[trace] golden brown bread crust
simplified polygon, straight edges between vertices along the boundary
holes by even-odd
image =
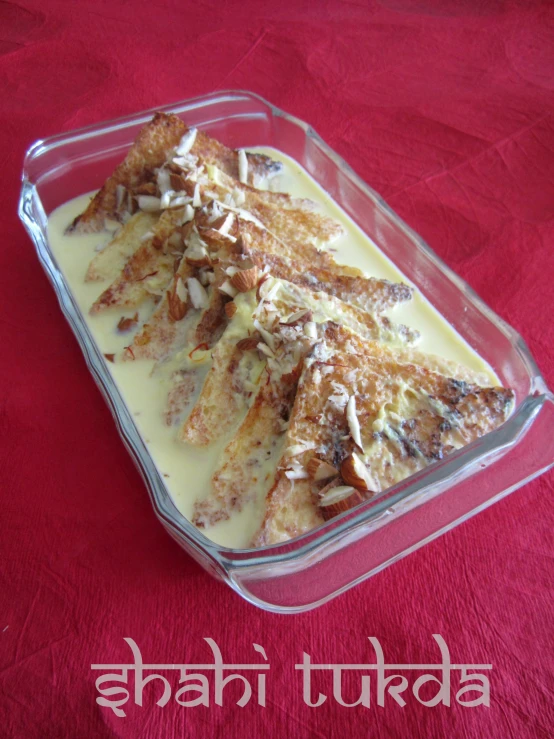
[[[227,322],[224,311],[225,305],[229,298],[218,289],[228,278],[226,271],[231,265],[241,268],[257,265],[262,272],[267,268],[272,276],[298,285],[300,300],[305,289],[319,294],[323,303],[328,295],[351,304],[341,309],[355,315],[359,323],[372,331],[372,338],[377,330],[385,340],[388,333],[400,332],[406,341],[414,341],[418,335],[405,327],[392,325],[388,318],[373,315],[412,297],[412,287],[379,279],[347,274],[358,271],[346,268],[336,264],[331,256],[308,244],[303,246],[286,244],[251,222],[236,218],[230,233],[237,240],[233,243],[209,225],[204,214],[200,213],[195,216],[194,223],[212,258],[214,276],[209,293],[210,304],[203,312],[197,324],[193,345],[207,343],[210,347],[217,341]],[[176,280],[199,275],[201,268],[193,268],[183,259],[165,290],[165,295],[133,343],[137,346],[136,357],[161,359],[176,348],[176,339],[181,329],[169,312],[167,297],[174,289]],[[129,269],[126,274],[98,302],[111,300],[110,305],[114,305],[114,295],[127,296],[132,289],[134,296],[141,297],[140,286],[125,286]],[[164,251],[156,252],[147,243],[139,251],[130,264],[146,253],[150,255],[141,274],[152,273],[157,268],[153,260],[165,261]],[[143,288],[142,297],[148,296]],[[313,265],[326,265],[321,268]]]
[[[237,150],[230,149],[220,142],[199,130],[192,149],[192,153],[205,161],[218,167],[226,175],[235,180],[239,180],[238,154]],[[247,153],[248,167],[248,177],[250,184],[254,183],[259,180],[268,180],[282,172],[282,165],[264,154]]]
[[[212,489],[205,499],[195,507],[195,522],[208,526],[228,518],[233,511],[240,511],[247,504],[260,506],[275,474],[277,460],[282,452],[284,432],[294,400],[304,358],[318,341],[325,340],[341,346],[356,335],[337,324],[326,322],[317,326],[317,336],[309,337],[301,330],[296,332],[289,326],[282,327],[278,340],[281,351],[276,348],[275,354],[284,372],[278,372],[267,364],[259,376],[253,376],[257,388],[253,400],[231,442],[226,446],[212,480]],[[221,362],[213,368],[213,376],[203,390],[193,411],[198,413],[186,422],[180,435],[193,443],[204,442],[203,436],[209,436],[210,442],[221,434],[214,419],[220,414],[219,409],[213,414],[210,407],[217,402],[216,381],[228,368]],[[227,415],[225,426],[232,429],[239,411],[244,411],[248,405],[248,384],[243,388],[246,392],[242,397],[226,398],[231,394],[228,389],[224,394]]]
[[[91,202],[84,213],[77,217],[69,227],[68,232],[76,231],[84,233],[104,230],[105,218],[119,219],[117,199],[117,185],[123,186],[127,190],[133,193],[142,183],[154,181],[154,170],[163,165],[170,150],[176,146],[188,129],[181,119],[174,115],[156,113],[152,120],[142,128],[122,163],[117,167]]]
[[[171,386],[168,395],[164,417],[166,425],[170,426],[178,424],[182,419],[197,388],[198,378],[196,373],[191,370],[183,370],[175,373],[171,379]]]
[[[114,280],[123,270],[127,262],[140,246],[143,238],[155,225],[159,216],[151,213],[137,212],[121,227],[107,246],[93,258],[89,266],[85,278],[85,282],[96,281]]]
[[[189,341],[190,323],[187,319],[190,315],[190,303],[186,304],[182,313],[179,317],[172,313],[170,307],[170,297],[175,290],[177,278],[181,278],[182,282],[186,285],[186,280],[194,274],[194,269],[181,259],[179,272],[174,275],[153,313],[133,339],[132,346],[135,359],[149,359],[158,361],[165,358],[179,347],[185,347]]]
[[[163,166],[171,152],[190,129],[178,116],[158,112],[141,130],[122,163],[118,165],[91,202],[84,213],[77,217],[67,229],[68,233],[75,231],[83,233],[101,231],[105,228],[105,218],[121,220],[123,202],[118,202],[118,186],[126,191],[126,194],[135,195],[142,191],[143,194],[156,194],[156,189],[152,190],[144,185],[156,185],[155,170]],[[198,130],[191,153],[217,166],[230,176],[238,179],[238,153]],[[248,171],[251,182],[256,178],[270,178],[280,172],[282,165],[261,154],[247,154],[249,166]]]
[[[193,523],[201,528],[212,525],[219,521],[228,519],[233,512],[242,510],[245,505],[256,505],[256,491],[259,486],[266,487],[271,484],[273,470],[269,466],[266,471],[258,465],[252,464],[252,460],[261,457],[268,461],[279,454],[282,437],[282,424],[287,419],[294,397],[298,376],[294,373],[277,382],[271,382],[270,374],[264,373],[260,383],[260,388],[236,436],[228,445],[223,453],[222,462],[212,478],[212,490],[206,498],[195,505]]]
[[[183,348],[187,345],[182,340],[190,328],[191,312],[194,312],[189,299],[182,315],[176,316],[170,309],[169,296],[175,291],[177,280],[186,285],[188,278],[200,276],[201,269],[190,264],[183,258],[179,262],[175,273],[170,276],[162,297],[151,316],[134,339],[133,348],[136,358],[143,358],[161,360],[179,348]],[[218,259],[218,263],[213,265],[214,279],[209,295],[209,305],[193,317],[197,319],[197,324],[190,336],[191,349],[200,344],[207,343],[210,347],[216,342],[225,323],[224,305],[229,296],[225,297],[219,290],[219,286],[228,278],[224,270],[229,264],[229,250],[233,248],[231,242],[212,228],[201,233],[210,251]],[[194,226],[203,220],[196,217],[194,222],[187,225]]]
[[[309,201],[291,201],[287,209],[280,203],[271,202],[271,196],[267,196],[265,192],[259,192],[247,194],[244,207],[258,219],[273,234],[285,243],[312,244],[322,246],[339,237],[342,233],[342,227],[332,219],[317,211]],[[295,206],[295,202],[304,204]]]
[[[179,433],[180,440],[199,446],[206,446],[216,439],[228,433],[235,425],[237,420],[247,410],[249,400],[253,394],[252,385],[258,380],[264,365],[259,359],[255,350],[242,350],[237,347],[236,337],[229,338],[224,335],[216,345],[212,354],[212,364],[205,381],[199,398]]]
[[[372,343],[361,348],[354,354],[337,351],[326,361],[313,361],[305,370],[295,399],[283,455],[279,463],[275,482],[267,497],[266,515],[259,531],[254,538],[253,545],[258,546],[279,542],[306,532],[323,521],[317,502],[317,494],[322,485],[308,479],[290,480],[286,473],[292,461],[287,451],[301,443],[308,445],[307,450],[294,457],[294,464],[304,468],[314,455],[340,470],[343,461],[354,451],[362,458],[374,483],[373,493],[379,492],[495,428],[505,420],[510,411],[514,396],[511,390],[500,387],[484,387],[447,377],[420,366],[400,362],[397,353]],[[345,407],[350,396],[355,396],[356,414],[361,431],[362,449],[354,440]],[[338,483],[349,484],[345,479]]]
[[[173,274],[174,262],[174,252],[183,251],[184,245],[169,245],[168,240],[175,231],[183,216],[183,208],[164,211],[151,230],[152,236],[142,243],[129,259],[119,276],[96,300],[91,309],[92,315],[116,306],[137,306],[144,300],[153,296],[161,297]]]
[[[238,422],[248,406],[254,369],[259,373],[263,363],[254,350],[261,338],[250,322],[244,320],[244,313],[251,315],[256,305],[255,297],[250,298],[252,304],[246,311],[244,303],[249,298],[242,296],[234,302],[239,305],[238,314],[231,322],[221,338],[216,344],[213,354],[213,364],[198,398],[180,433],[180,439],[201,446],[211,443],[230,431]],[[381,340],[401,346],[411,337],[408,330],[401,326],[384,325],[385,318],[375,318],[366,312],[323,293],[313,294],[295,285],[281,282],[283,296],[274,298],[273,304],[281,320],[299,310],[306,309],[305,313],[294,323],[301,328],[309,320],[321,325],[318,331],[324,330],[336,343],[359,342],[361,337],[370,340]],[[329,315],[339,313],[343,325],[339,327],[328,321]],[[277,343],[286,330],[292,332],[293,327],[282,327],[276,334]],[[245,338],[249,338],[249,352],[242,347]],[[252,342],[254,335],[259,338]]]
[[[372,313],[381,313],[412,298],[414,289],[402,283],[394,283],[387,280],[367,277],[359,270],[337,264],[332,255],[308,243],[303,244],[292,241],[284,243],[269,232],[260,228],[253,223],[240,221],[241,238],[239,244],[243,255],[262,270],[267,269],[272,276],[292,282],[309,290],[327,293],[358,306]]]

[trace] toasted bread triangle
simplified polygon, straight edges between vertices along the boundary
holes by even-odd
[[[237,423],[248,407],[252,392],[252,371],[259,373],[256,346],[252,339],[259,334],[254,324],[254,313],[258,312],[258,318],[269,328],[263,311],[255,311],[258,304],[252,292],[238,296],[235,300],[235,307],[237,311],[213,352],[213,363],[199,397],[190,415],[180,432],[180,438],[190,443],[203,446],[228,433]],[[280,290],[272,300],[272,308],[276,309],[278,321],[284,321],[297,312],[304,313],[293,325],[283,326],[274,334],[277,342],[287,331],[289,337],[294,337],[294,331],[300,332],[309,320],[317,325],[326,323],[331,319],[340,315],[342,325],[346,330],[340,335],[345,343],[362,337],[369,340],[380,339],[394,345],[404,346],[412,337],[405,327],[396,327],[381,317],[375,317],[358,308],[325,293],[315,294],[293,284],[273,279],[267,285],[279,285]],[[218,396],[221,392],[226,398],[223,408],[219,407]],[[248,350],[243,349],[245,339]]]
[[[144,125],[123,161],[116,168],[93,199],[83,214],[77,217],[69,227],[68,232],[75,231],[84,233],[104,230],[106,218],[121,220],[123,212],[128,212],[127,195],[136,195],[144,185],[154,184],[156,180],[156,170],[164,165],[171,153],[190,129],[178,116],[164,113],[156,113],[151,121]],[[201,131],[198,131],[191,152],[218,167],[225,173],[234,178],[239,178],[238,152],[229,148]],[[253,181],[257,178],[270,178],[279,173],[283,166],[260,154],[247,154],[249,179]]]
[[[153,228],[158,220],[158,215],[153,213],[137,212],[122,226],[105,248],[96,255],[89,265],[85,278],[86,282],[97,281],[115,280],[123,270],[128,261],[140,246],[144,238]]]
[[[257,266],[261,272],[297,285],[295,289],[300,305],[304,305],[306,293],[314,292],[314,299],[323,302],[334,297],[337,306],[350,313],[356,308],[360,309],[358,315],[361,323],[379,324],[382,338],[401,330],[405,341],[415,341],[418,333],[399,326],[395,327],[388,318],[374,316],[404,300],[411,299],[412,289],[405,285],[356,274],[356,270],[336,264],[331,256],[307,244],[299,252],[251,222],[238,217],[231,231],[233,242],[207,226],[205,218],[200,215],[195,218],[202,237],[217,265],[213,266],[214,275],[209,289],[210,305],[201,318],[196,331],[195,343],[207,343],[211,346],[219,336],[226,323],[224,310],[228,297],[218,289],[227,279],[226,271],[230,266],[238,269]],[[157,359],[163,358],[176,348],[175,338],[181,333],[169,311],[168,298],[164,296],[142,331],[136,338],[135,343],[140,344],[137,355]],[[177,281],[199,275],[205,268],[192,268],[183,260],[165,291],[167,297],[173,293]],[[106,305],[112,305],[115,289],[124,297],[132,288],[135,295],[140,295],[136,287],[129,285],[123,280],[98,300],[99,304],[107,300]],[[150,258],[144,269],[144,275],[155,270]],[[165,260],[162,252],[154,252],[153,259]],[[140,249],[140,254],[154,249],[147,244]],[[347,309],[343,302],[351,303]]]
[[[326,363],[315,360],[306,366],[295,400],[281,458],[278,463],[275,480],[267,495],[265,518],[252,543],[257,546],[285,541],[308,531],[323,521],[318,494],[323,485],[307,477],[291,480],[290,469],[306,469],[311,458],[316,457],[340,469],[344,460],[355,452],[366,467],[373,488],[365,496],[380,492],[500,425],[509,414],[513,401],[513,391],[500,387],[485,387],[445,376],[421,366],[401,361],[403,356],[373,343],[355,354],[337,351]],[[355,398],[355,413],[361,436],[361,447],[355,440],[346,407],[351,396]],[[336,484],[348,485],[352,480],[337,478]],[[296,454],[300,444],[303,451]]]
[[[141,184],[154,180],[154,169],[162,166],[167,158],[169,151],[176,146],[188,129],[178,116],[157,113],[141,130],[122,163],[118,165],[88,206],[84,213],[77,217],[67,230],[86,233],[104,230],[106,218],[120,219],[120,206],[117,195],[119,186],[130,192],[135,191]]]
[[[119,275],[94,303],[91,309],[92,315],[109,308],[125,306],[138,306],[145,300],[153,296],[161,297],[174,273],[175,253],[182,253],[184,246],[181,240],[175,245],[170,244],[169,240],[176,229],[181,227],[183,219],[183,208],[165,211],[150,230],[151,236],[139,245],[127,262]]]

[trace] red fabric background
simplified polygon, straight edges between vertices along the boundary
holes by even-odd
[[[0,3],[0,200],[3,204],[0,262],[1,395],[0,408],[2,492],[0,554],[0,735],[11,737],[327,736],[432,737],[547,737],[553,726],[553,475],[549,473],[448,534],[322,608],[307,614],[287,618],[258,611],[202,571],[166,534],[153,515],[143,485],[128,456],[15,212],[24,149],[37,138],[222,88],[248,88],[310,123],[478,293],[525,337],[549,385],[554,388],[553,274],[554,270],[554,6],[549,2],[518,3],[510,0],[400,0],[284,3],[249,0],[216,3],[23,0]],[[456,662],[492,662],[492,708],[425,708],[409,697],[406,707],[342,708],[329,701],[319,709],[305,707],[295,666],[306,650],[317,662],[373,662],[367,636],[379,638],[388,661],[436,661],[432,633],[442,633]],[[157,707],[149,697],[142,709],[128,704],[128,718],[118,719],[97,704],[91,663],[128,660],[123,636],[133,636],[147,661],[202,661],[208,657],[202,637],[213,636],[229,661],[253,661],[252,641],[265,646],[271,666],[267,706]]]

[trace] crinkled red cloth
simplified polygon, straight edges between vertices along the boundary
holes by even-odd
[[[24,150],[38,138],[219,89],[248,88],[309,123],[526,340],[549,386],[554,387],[553,279],[554,275],[554,5],[503,0],[260,1],[202,2],[0,1],[0,78],[2,247],[0,259],[1,394],[0,683],[0,735],[10,737],[356,737],[548,737],[554,726],[552,656],[553,531],[552,474],[546,474],[459,527],[323,607],[301,616],[276,616],[254,608],[200,569],[168,536],[152,513],[146,490],[125,449],[16,213]],[[319,709],[303,703],[300,676],[294,669],[305,651],[319,663],[361,663],[375,661],[367,636],[378,637],[388,662],[436,662],[433,632],[443,635],[456,662],[492,663],[490,708],[424,707],[411,696],[403,708],[394,703],[348,708],[335,704],[323,675],[317,685],[330,696]],[[146,686],[144,707],[128,702],[126,719],[97,704],[92,663],[127,662],[130,654],[123,637],[133,637],[147,662],[203,662],[211,656],[203,637],[214,637],[228,662],[256,662],[253,641],[264,647],[271,665],[265,709],[255,704],[185,708],[172,701],[163,708],[154,704],[155,685]]]

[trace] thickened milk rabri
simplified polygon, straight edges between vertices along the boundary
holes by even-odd
[[[164,416],[168,389],[163,377],[151,375],[154,361],[106,363],[177,508],[188,519],[192,518],[194,503],[206,495],[211,485],[211,478],[218,458],[229,439],[224,438],[206,448],[193,447],[177,440],[174,428],[166,424]],[[85,282],[84,277],[89,263],[100,248],[112,238],[111,232],[65,235],[65,229],[77,215],[84,211],[91,197],[90,193],[75,198],[56,209],[49,218],[48,234],[51,250],[102,354],[118,354],[129,342],[129,336],[116,331],[117,318],[130,313],[119,308],[108,310],[93,316],[89,314],[90,307],[108,283]],[[282,153],[268,148],[250,149],[265,154],[284,164],[284,171],[272,184],[272,189],[288,192],[294,197],[311,199],[328,215],[343,226],[344,234],[330,245],[337,263],[358,267],[368,275],[393,281],[409,283],[401,272],[355,224],[301,166]],[[421,332],[418,350],[445,357],[483,375],[488,384],[497,385],[498,379],[490,368],[418,291],[417,286],[412,300],[396,307],[387,313],[395,323],[403,323]],[[247,547],[260,523],[258,507],[246,506],[227,519],[201,531],[204,535],[221,545],[236,548]],[[147,320],[152,304],[138,308],[139,320]]]

